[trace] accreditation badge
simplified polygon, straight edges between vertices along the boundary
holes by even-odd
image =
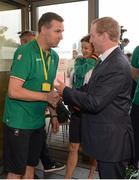
[[[22,56],[22,54],[19,54],[17,58],[17,60],[21,60]]]
[[[48,83],[42,83],[42,91],[50,91],[51,89],[51,85]]]

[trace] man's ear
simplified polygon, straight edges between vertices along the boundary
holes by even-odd
[[[42,34],[46,34],[47,33],[47,29],[48,29],[46,25],[43,25],[41,28],[41,32]]]

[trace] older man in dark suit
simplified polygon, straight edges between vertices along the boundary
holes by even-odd
[[[73,107],[76,109],[80,110],[82,121],[82,146],[84,151],[87,155],[95,157],[97,159],[100,178],[109,179],[113,179],[124,178],[125,174],[125,164],[124,162],[132,158],[133,150],[133,132],[130,118],[129,114],[130,104],[130,97],[132,81],[131,80],[131,73],[130,66],[125,56],[121,50],[118,46],[120,34],[120,27],[117,21],[110,17],[102,17],[104,18],[97,19],[92,22],[90,34],[91,34],[91,40],[99,54],[101,54],[101,62],[96,67],[92,75],[88,84],[84,87],[82,91],[75,89],[67,87],[61,82],[59,80],[56,86],[58,91],[62,96],[65,103]]]

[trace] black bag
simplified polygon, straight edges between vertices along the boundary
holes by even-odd
[[[58,117],[59,124],[60,123],[66,123],[70,118],[70,112],[65,106],[62,101],[58,103],[56,110]]]

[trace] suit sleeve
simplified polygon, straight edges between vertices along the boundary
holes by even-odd
[[[63,99],[65,103],[65,104],[78,107],[83,112],[97,113],[98,112],[102,110],[114,100],[116,96],[120,93],[121,89],[124,89],[125,83],[123,83],[127,81],[127,76],[125,75],[125,71],[120,70],[122,71],[120,72],[115,70],[115,71],[107,73],[104,75],[99,77],[99,78],[96,82],[95,87],[93,87],[92,92],[90,87],[89,93],[85,92],[82,92],[76,89],[71,89],[73,88],[66,87],[63,92]]]

